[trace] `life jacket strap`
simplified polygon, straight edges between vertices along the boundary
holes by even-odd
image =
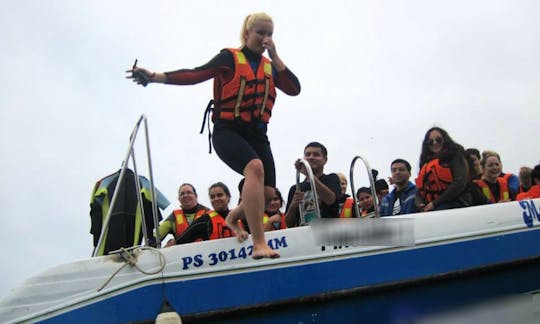
[[[204,112],[203,119],[201,127],[200,134],[203,134],[204,130],[205,124],[207,124],[208,133],[209,153],[210,155],[212,152],[212,148],[211,139],[212,135],[210,127],[210,116],[214,109],[214,100],[210,100]]]
[[[240,108],[245,90],[246,84],[246,79],[245,77],[241,77],[240,82],[240,86],[239,88],[237,100],[234,109],[234,114],[235,118],[241,117],[240,116]]]
[[[266,106],[266,102],[268,98],[270,85],[270,81],[268,77],[265,77],[265,90],[263,100],[261,106],[260,115],[259,117],[261,120]]]

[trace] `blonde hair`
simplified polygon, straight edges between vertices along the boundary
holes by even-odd
[[[345,181],[343,182],[348,183],[346,176],[344,174],[340,172],[339,172],[337,173],[336,173],[338,177],[340,180],[341,181]]]
[[[257,21],[265,21],[269,22],[273,24],[272,18],[267,14],[263,12],[257,12],[259,13],[254,13],[249,15],[245,17],[242,27],[240,35],[240,41],[242,46],[246,46],[246,32],[252,28],[254,23]]]

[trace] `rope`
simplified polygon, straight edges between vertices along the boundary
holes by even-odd
[[[124,268],[128,265],[135,267],[140,273],[147,275],[153,275],[163,271],[166,263],[164,255],[157,249],[152,247],[140,247],[130,251],[124,248],[121,248],[119,254],[125,263],[108,278],[103,285],[98,288],[97,291],[98,292],[105,288],[116,275]],[[137,253],[144,250],[148,250],[154,253],[158,254],[160,262],[160,268],[156,271],[150,272],[142,270],[137,264]]]

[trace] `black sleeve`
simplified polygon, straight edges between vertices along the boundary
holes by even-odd
[[[331,173],[322,178],[321,180],[328,188],[334,192],[336,199],[333,204],[329,205],[322,204],[322,209],[321,213],[322,213],[321,217],[332,218],[339,217],[339,202],[341,198],[341,187],[340,183],[339,178],[335,173]]]
[[[198,239],[208,240],[213,229],[211,218],[209,215],[205,214],[193,221],[187,229],[180,236],[176,238],[176,244],[182,244],[194,242]]]

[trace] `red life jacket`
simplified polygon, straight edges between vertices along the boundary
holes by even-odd
[[[353,207],[354,203],[354,199],[352,197],[348,197],[345,201],[340,213],[340,218],[351,218],[352,216]]]
[[[179,237],[187,228],[190,225],[182,209],[177,209],[172,211],[175,217],[176,229],[176,237]],[[193,219],[194,220],[200,217],[208,211],[204,209],[200,209],[198,210],[197,210]]]
[[[433,159],[422,166],[417,178],[415,180],[418,191],[421,196],[424,200],[426,204],[438,198],[446,189],[453,180],[453,177],[450,168],[441,166],[439,160],[440,159]]]
[[[481,188],[483,194],[487,197],[490,203],[495,203],[501,201],[506,201],[510,198],[508,185],[506,180],[502,177],[498,177],[497,180],[499,184],[499,196],[496,200],[488,185],[485,181],[485,180],[480,179],[476,180],[472,180]]]
[[[233,54],[235,65],[235,73],[232,79],[221,87],[221,97],[220,101],[215,103],[217,116],[213,117],[229,120],[241,119],[246,122],[250,122],[254,119],[268,123],[276,96],[276,91],[274,81],[272,74],[272,66],[270,61],[267,57],[262,56],[255,74],[250,63],[240,49],[229,48],[228,50]]]
[[[212,226],[213,230],[209,237],[210,241],[211,240],[223,238],[234,236],[232,231],[227,225],[224,217],[221,216],[217,211],[213,210],[208,213],[210,217],[212,222]]]

